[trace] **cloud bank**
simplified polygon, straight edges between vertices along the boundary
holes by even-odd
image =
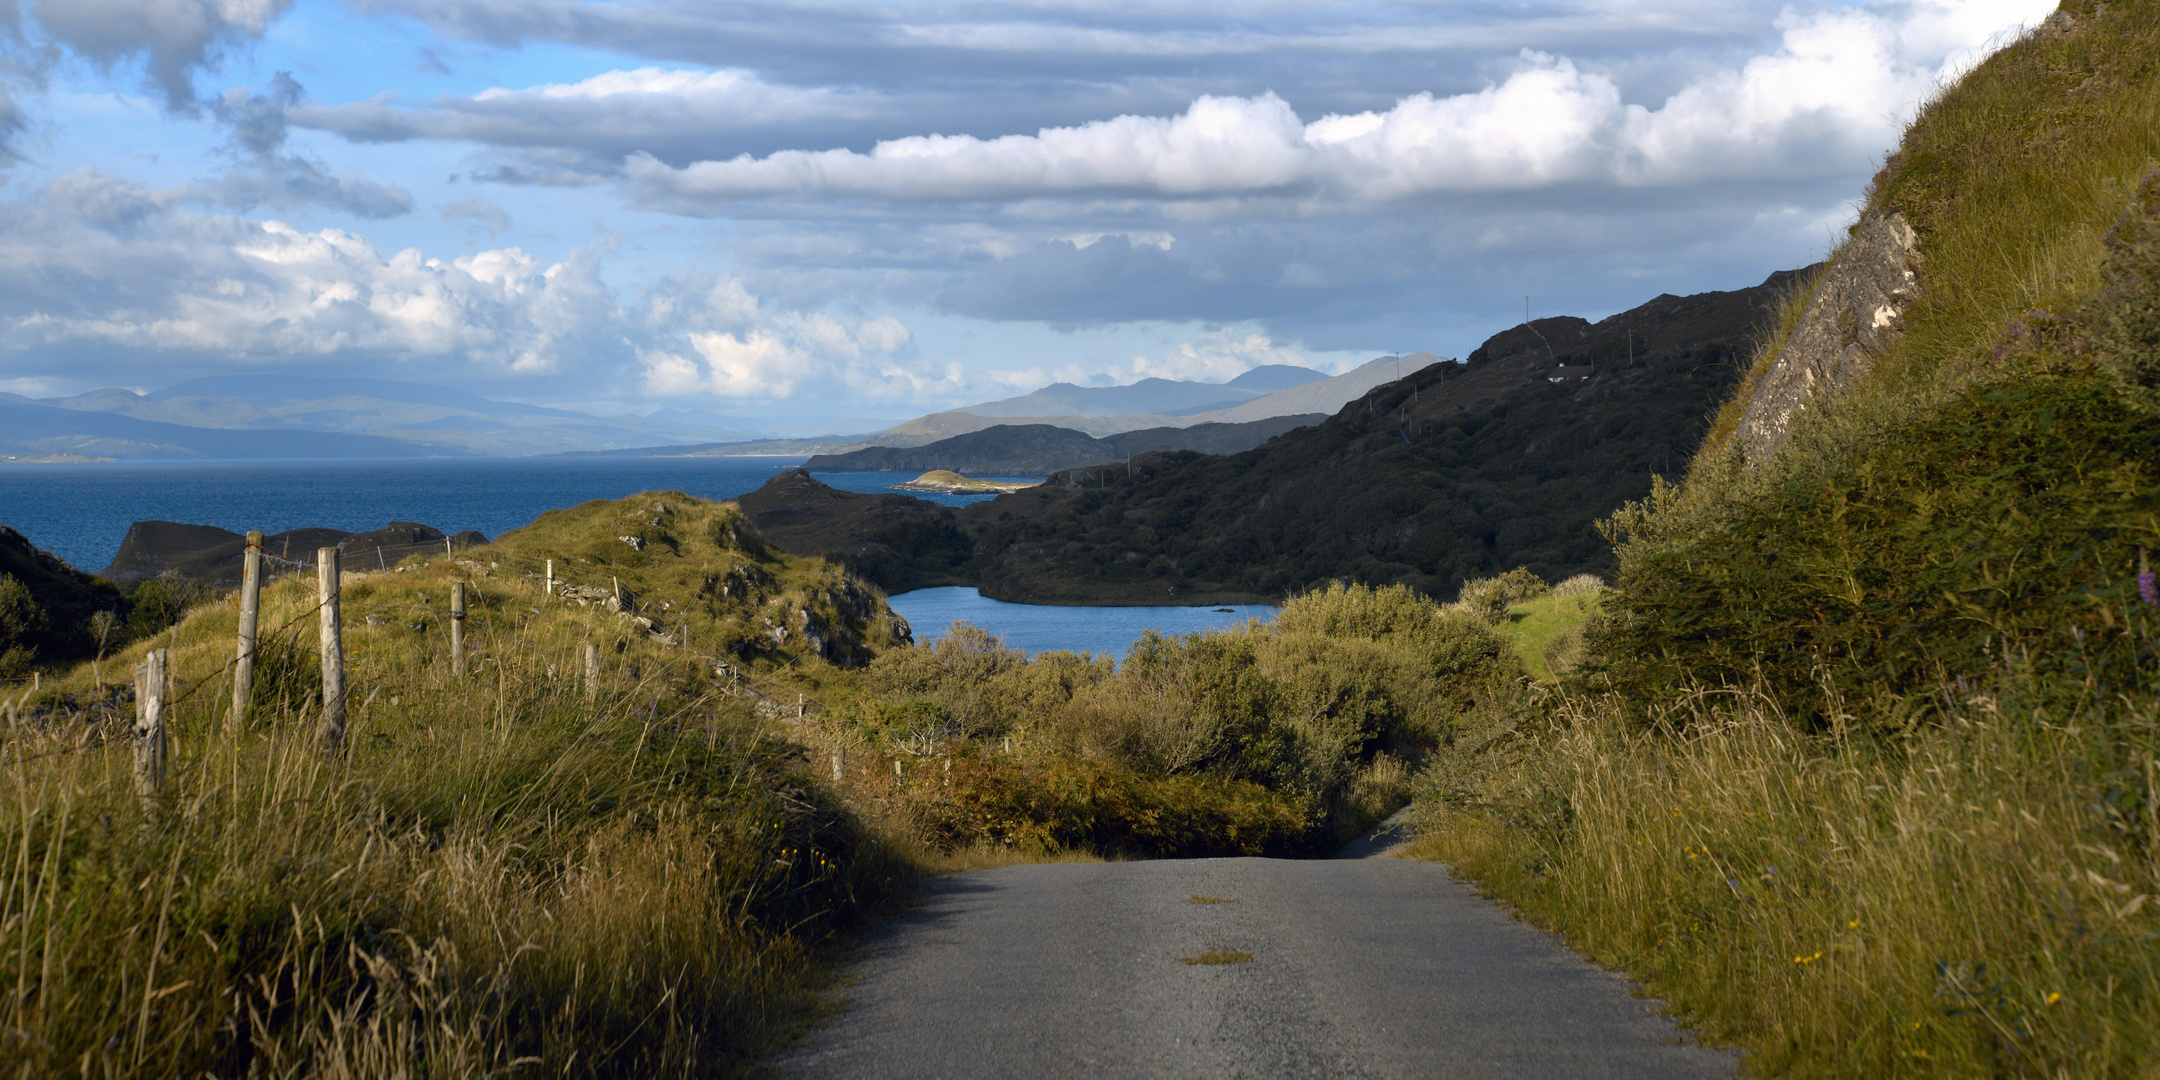
[[[1249,97],[1202,97],[1176,117],[1127,116],[999,139],[924,134],[879,142],[871,151],[803,150],[671,166],[646,153],[630,156],[624,171],[639,198],[680,211],[780,196],[901,201],[973,201],[1122,196],[1178,200],[1275,195],[1351,205],[1424,196],[1536,189],[1566,184],[1637,186],[1819,177],[1846,173],[1894,140],[1901,117],[1945,75],[1942,56],[1910,56],[1900,25],[1870,12],[1843,10],[1783,18],[1778,50],[1694,82],[1654,109],[1626,102],[1616,82],[1564,58],[1524,51],[1519,71],[1474,93],[1407,96],[1389,109],[1301,121],[1289,102],[1272,93]]]

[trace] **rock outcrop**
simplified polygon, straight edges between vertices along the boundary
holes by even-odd
[[[1813,296],[1779,355],[1754,388],[1736,435],[1750,464],[1765,461],[1785,444],[1796,416],[1812,404],[1836,395],[1865,375],[1901,334],[1903,314],[1918,293],[1917,270],[1922,261],[1917,235],[1901,214],[1871,212],[1863,216],[1823,272]]]

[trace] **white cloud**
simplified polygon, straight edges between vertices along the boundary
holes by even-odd
[[[1894,141],[1900,125],[1949,70],[1970,58],[1982,40],[2037,14],[2038,3],[1990,4],[1986,20],[1931,3],[1909,10],[1902,21],[1850,8],[1781,18],[1778,49],[1698,79],[1654,108],[1628,103],[1612,78],[1563,58],[1525,50],[1516,72],[1480,91],[1446,96],[1414,94],[1385,111],[1326,116],[1306,124],[1273,92],[1251,97],[1202,96],[1177,117],[1128,116],[1002,138],[926,135],[881,141],[870,150],[789,151],[671,166],[645,153],[629,156],[624,171],[645,200],[684,209],[783,195],[890,200],[1010,200],[1131,196],[1176,200],[1277,195],[1357,205],[1418,196],[1532,189],[1570,183],[1618,186],[1683,185],[1714,181],[1809,178],[1849,173]]]
[[[903,401],[958,388],[963,380],[958,366],[937,367],[915,355],[913,335],[903,323],[891,317],[847,318],[820,311],[768,311],[739,278],[723,277],[699,284],[678,283],[654,295],[643,327],[649,344],[638,350],[646,392],[659,397],[710,396],[734,399],[788,399],[802,396]]]
[[[620,320],[589,248],[551,265],[513,247],[446,261],[409,248],[386,256],[360,235],[337,229],[303,230],[281,223],[175,209],[183,195],[85,168],[51,183],[38,201],[9,206],[0,246],[0,347],[20,357],[64,355],[80,347],[131,351],[143,355],[206,355],[270,364],[337,354],[386,362],[452,359],[492,372],[546,373],[585,362],[593,350],[592,333]]]
[[[393,141],[419,138],[457,140],[504,146],[610,148],[618,156],[628,147],[658,149],[723,144],[730,133],[815,121],[828,124],[886,110],[879,96],[833,87],[798,87],[771,83],[744,69],[703,71],[646,67],[607,72],[580,81],[515,88],[495,87],[470,96],[447,95],[423,102],[406,102],[390,96],[343,104],[296,103],[285,111],[286,121],[296,126],[330,131],[357,141]]]

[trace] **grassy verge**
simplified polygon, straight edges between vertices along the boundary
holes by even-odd
[[[2141,770],[2122,771],[2108,742],[2134,732],[2150,751],[2157,716],[2149,704],[2125,716],[2032,713],[2012,695],[1973,700],[1957,719],[1888,747],[1797,733],[1765,697],[1718,695],[1691,703],[1663,729],[1646,731],[1593,702],[1573,702],[1535,751],[1495,765],[1475,794],[1425,805],[1422,834],[1408,854],[1447,861],[1537,923],[1558,930],[1599,962],[1634,973],[1709,1039],[1745,1046],[1750,1074],[1787,1076],[2145,1075],[2160,1056],[2160,966],[2151,905],[2160,875],[2151,810],[2160,800],[2149,755]],[[2094,794],[2136,811],[2096,828]]]
[[[1730,446],[1710,445],[1676,487],[1616,516],[1620,574],[1587,628],[1587,659],[1515,732],[1429,774],[1419,855],[1444,859],[1602,961],[1634,972],[1709,1037],[1745,1047],[1751,1073],[1796,1076],[2153,1075],[2160,1054],[2160,680],[2154,664],[2160,593],[2147,569],[2160,521],[2154,394],[2160,362],[2160,183],[2141,182],[2160,158],[2160,4],[2063,5],[2072,22],[2012,45],[1928,106],[1870,194],[1872,208],[1905,212],[1922,238],[1922,288],[1901,341],[1851,392],[1802,414],[1778,457],[1751,467]]]

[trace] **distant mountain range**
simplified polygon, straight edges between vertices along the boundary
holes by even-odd
[[[0,392],[0,461],[257,458],[328,458],[595,453],[666,456],[839,453],[876,446],[910,448],[1000,425],[1051,425],[1099,439],[1145,429],[1176,429],[1208,424],[1238,425],[1290,416],[1331,413],[1380,383],[1436,360],[1428,354],[1384,358],[1334,378],[1293,365],[1264,365],[1223,384],[1151,379],[1120,387],[1083,387],[1061,383],[1021,396],[925,416],[864,435],[833,433],[878,422],[834,416],[821,425],[776,425],[669,407],[643,416],[600,417],[567,409],[494,400],[447,388],[367,378],[265,374],[204,377],[147,393],[109,387],[69,397],[38,399]],[[815,437],[774,438],[820,427]]]
[[[146,394],[111,387],[67,398],[37,399],[0,393],[0,455],[28,458],[155,459],[303,457],[343,458],[448,455],[527,455],[699,441],[748,440],[764,433],[656,417],[598,417],[570,410],[494,400],[445,388],[375,379],[267,374],[200,378]]]
[[[812,456],[804,468],[822,471],[880,471],[923,472],[942,469],[968,475],[1040,476],[1072,468],[1124,461],[1136,454],[1154,451],[1189,450],[1210,454],[1231,454],[1248,450],[1290,430],[1327,419],[1323,413],[1271,418],[1242,424],[1203,424],[1190,427],[1165,427],[1118,433],[1099,440],[1082,432],[1044,424],[1003,424],[917,447],[873,447],[841,454]]]
[[[1209,412],[1234,407],[1278,391],[1329,379],[1324,373],[1291,365],[1266,365],[1247,372],[1224,384],[1147,378],[1129,385],[1109,387],[1085,387],[1060,382],[1023,396],[963,407],[951,411],[986,417],[1077,417],[1092,418],[1143,415],[1176,416]]]

